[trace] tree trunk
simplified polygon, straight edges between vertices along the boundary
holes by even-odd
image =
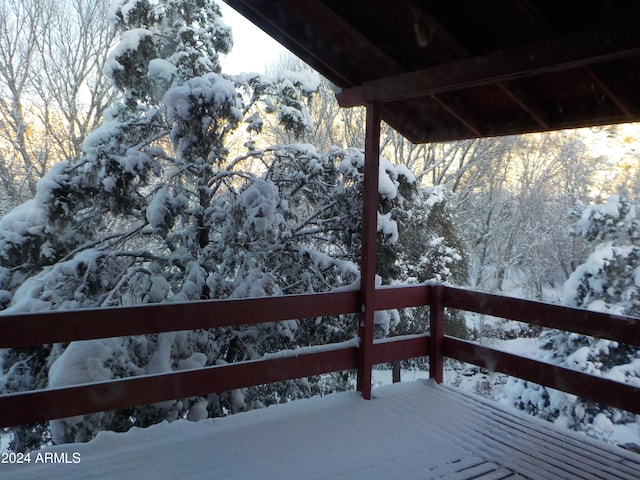
[[[401,365],[399,361],[397,361],[392,363],[392,382],[395,383],[400,383],[401,381]]]

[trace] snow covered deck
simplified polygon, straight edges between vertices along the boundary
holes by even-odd
[[[549,424],[500,407],[495,404],[429,380],[385,386],[374,390],[372,401],[363,400],[358,392],[349,392],[294,402],[222,418],[192,423],[185,420],[122,433],[102,432],[91,443],[62,445],[45,451],[58,453],[57,460],[70,462],[61,464],[35,463],[39,452],[32,452],[30,465],[0,465],[0,476],[3,480],[24,479],[68,480],[133,478],[140,480],[222,478],[226,479],[417,479],[638,479],[640,475],[640,455],[602,444],[584,436],[560,430]]]

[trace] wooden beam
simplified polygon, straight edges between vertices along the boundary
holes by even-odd
[[[173,331],[202,329],[272,322],[277,321],[358,312],[358,291],[337,292],[228,300],[220,300],[150,305],[103,309],[91,309],[15,315],[0,315],[0,348],[13,348],[79,340],[159,333]]]
[[[558,329],[596,337],[640,346],[640,319],[620,316],[534,301],[472,291],[454,287],[447,287],[445,292],[444,303],[446,307],[479,313],[545,327]]]
[[[550,124],[548,116],[539,103],[524,92],[518,90],[514,87],[498,81],[497,86],[515,103],[537,123],[541,127],[545,130],[550,130]]]
[[[440,97],[434,94],[428,96],[436,103],[468,129],[474,136],[479,137],[483,136],[482,132],[478,124],[473,117],[473,115],[460,106],[455,107],[446,102]]]
[[[319,374],[352,369],[356,366],[356,347],[348,347],[313,353],[256,361],[251,361],[186,371],[143,376],[68,387],[10,394],[0,396],[0,428],[46,421],[59,418],[111,410],[220,392],[257,385],[272,383]]]
[[[444,337],[444,355],[451,358],[483,367],[493,372],[499,372],[582,397],[588,400],[640,414],[640,388],[630,384],[621,383],[605,378],[538,361],[517,355],[500,351],[451,337]]]
[[[620,97],[613,92],[600,76],[595,73],[592,68],[585,67],[584,69],[587,75],[597,88],[601,90],[610,101],[612,101],[619,111],[628,117],[631,122],[633,115],[625,103],[621,99]]]
[[[365,82],[359,86],[346,89],[337,95],[341,107],[350,107],[364,104],[368,102],[388,102],[413,99],[418,97],[478,87],[498,82],[503,82],[563,70],[583,67],[596,63],[619,59],[640,54],[640,30],[626,22],[621,25],[615,25],[593,31],[579,33],[560,38],[547,40],[509,50],[461,60],[440,66]]]
[[[364,185],[362,223],[362,239],[360,271],[361,275],[361,308],[359,318],[358,333],[360,341],[357,386],[364,399],[371,399],[371,388],[373,357],[372,358],[374,326],[375,302],[375,285],[377,250],[378,185],[379,181],[380,135],[380,118],[377,104],[368,104],[366,114],[365,153],[364,174]]]

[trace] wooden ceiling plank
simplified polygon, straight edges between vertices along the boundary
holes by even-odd
[[[420,22],[427,26],[430,30],[432,32],[441,39],[446,46],[459,58],[464,58],[469,56],[469,52],[444,28],[434,19],[423,10],[424,4],[419,7],[416,4],[415,0],[398,0],[413,13],[417,22]]]
[[[586,67],[585,66],[584,70],[590,79],[598,89],[602,91],[606,96],[618,109],[622,113],[627,116],[631,120],[633,118],[633,114],[621,98],[612,91],[610,87],[606,84],[604,80],[594,72],[592,68]]]
[[[365,82],[359,86],[350,88],[337,95],[340,105],[344,107],[361,105],[367,102],[384,102],[406,100],[422,96],[432,95],[518,79],[547,73],[588,66],[593,63],[640,55],[640,29],[630,28],[626,24],[611,26],[606,29],[576,34],[561,38],[548,40],[506,51],[465,59],[440,66]]]
[[[522,92],[518,92],[514,87],[508,86],[502,82],[497,82],[497,86],[515,103],[537,123],[541,127],[546,130],[550,129],[550,123],[547,115],[540,106],[536,105],[536,102]]]
[[[341,16],[335,12],[327,5],[320,1],[311,1],[314,5],[314,9],[321,11],[325,18],[329,19],[337,25],[341,29],[346,32],[361,45],[365,46],[370,53],[381,61],[385,68],[395,70],[401,73],[403,70],[399,63],[392,58],[379,47],[347,21]],[[299,0],[293,0],[297,5],[300,4]]]
[[[548,20],[540,11],[537,6],[533,4],[530,0],[515,0],[514,3],[517,8],[523,13],[541,34],[546,36],[552,34],[554,30]]]
[[[476,136],[483,137],[482,132],[475,120],[473,120],[471,114],[467,112],[464,112],[462,108],[458,107],[455,108],[436,95],[430,95],[429,97],[439,105],[446,111],[455,118],[461,123],[471,132]]]

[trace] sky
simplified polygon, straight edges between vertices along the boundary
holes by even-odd
[[[224,22],[232,28],[234,45],[230,54],[222,57],[221,63],[225,73],[234,74],[245,72],[253,72],[264,73],[266,66],[279,58],[280,54],[286,51],[281,45],[230,7],[224,3],[220,2]]]

